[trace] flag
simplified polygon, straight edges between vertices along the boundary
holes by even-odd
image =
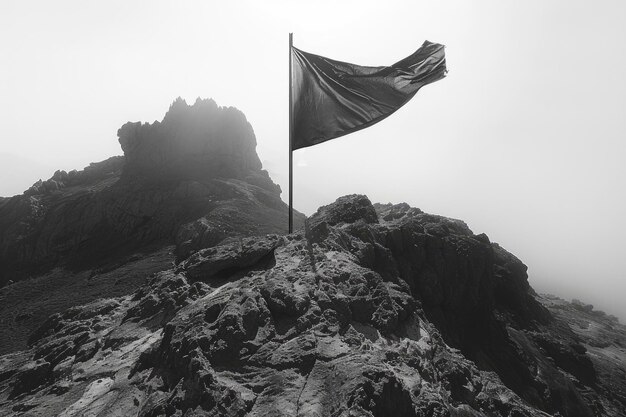
[[[447,71],[443,45],[426,41],[417,51],[408,57],[388,67],[366,67],[334,60],[302,51],[294,47],[291,48],[292,70],[292,150],[308,147],[354,132],[372,125],[382,120],[397,110],[412,98],[421,87],[445,77]]]

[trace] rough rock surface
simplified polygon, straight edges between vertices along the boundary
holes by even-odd
[[[121,127],[118,138],[126,154],[93,164],[81,171],[57,171],[49,180],[39,181],[22,195],[0,199],[0,341],[0,354],[25,347],[27,335],[50,314],[106,296],[119,296],[131,293],[144,282],[148,274],[170,268],[173,262],[185,259],[198,250],[211,247],[227,239],[286,232],[288,209],[280,198],[281,190],[263,169],[255,150],[256,142],[252,129],[241,112],[233,108],[218,107],[213,100],[199,100],[191,106],[179,99],[174,102],[162,121],[151,124],[131,123]],[[295,225],[300,227],[304,216],[295,212]]]
[[[220,107],[212,100],[197,100],[191,107],[179,97],[172,105],[162,121],[151,124],[136,122],[125,123],[118,131],[119,141],[124,152],[126,164],[123,174],[124,178],[147,178],[158,181],[176,178],[190,178],[219,177],[245,179],[249,174],[261,171],[261,162],[256,152],[256,139],[252,128],[242,112],[233,107]],[[271,181],[267,181],[268,186],[277,187]]]
[[[213,100],[199,100],[190,106],[178,98],[172,105],[162,121],[151,124],[127,123],[119,129],[118,136],[125,155],[94,164],[79,172],[58,171],[47,181],[39,181],[22,195],[0,200],[0,286],[48,271],[56,266],[84,268],[154,245],[178,244],[178,251],[185,256],[197,249],[215,244],[227,237],[286,232],[287,208],[280,198],[281,190],[263,169],[256,153],[256,140],[251,127],[241,112],[234,108],[218,107]],[[302,216],[296,213],[296,224],[301,224]]]
[[[154,274],[135,294],[100,300],[53,315],[30,336],[28,349],[0,357],[0,415],[59,416],[378,416],[623,416],[626,405],[624,371],[626,331],[620,324],[587,308],[536,296],[528,286],[524,264],[483,235],[474,235],[462,221],[427,214],[406,205],[371,205],[365,196],[347,196],[313,214],[304,231],[290,235],[228,239],[182,258],[176,267]]]

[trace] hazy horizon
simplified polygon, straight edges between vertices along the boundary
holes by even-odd
[[[620,43],[626,36],[626,28],[621,21],[626,5],[617,1],[589,2],[441,2],[433,3],[393,1],[382,9],[377,1],[321,2],[310,5],[287,1],[214,3],[120,2],[93,4],[78,1],[1,3],[0,21],[0,83],[1,99],[0,196],[20,194],[37,180],[49,178],[56,169],[79,169],[122,152],[115,132],[125,121],[160,121],[174,99],[180,95],[191,104],[198,97],[214,99],[220,105],[242,109],[255,131],[260,159],[287,199],[287,120],[288,32],[294,32],[294,45],[306,51],[361,65],[388,65],[412,53],[425,39],[446,45],[449,77],[423,88],[413,100],[388,119],[366,130],[294,153],[295,208],[307,214],[345,194],[363,193],[374,202],[406,202],[427,212],[463,219],[475,233],[485,233],[528,265],[530,284],[538,291],[589,302],[626,322],[626,261],[621,250],[621,238],[626,230],[626,169],[624,165],[626,120],[626,49]]]

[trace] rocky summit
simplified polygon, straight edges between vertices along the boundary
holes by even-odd
[[[279,190],[262,170],[250,141],[254,138],[241,113],[203,101],[190,106],[177,100],[161,124],[126,124],[119,133],[125,155],[76,173],[59,173],[20,196],[0,202],[4,214],[23,215],[17,205],[32,214],[2,225],[20,244],[4,240],[3,274],[18,279],[0,290],[0,330],[17,341],[0,338],[0,415],[15,416],[410,416],[539,416],[626,416],[626,329],[617,320],[584,304],[536,294],[529,285],[525,264],[483,234],[476,235],[462,221],[429,214],[406,204],[372,204],[365,195],[349,195],[321,208],[305,221],[298,215],[298,231],[285,235],[286,211],[279,198]],[[194,163],[204,148],[209,162],[216,153],[231,161],[228,169]],[[156,173],[154,163],[160,157],[169,158]],[[211,113],[206,126],[196,112]],[[224,126],[235,122],[237,135]],[[102,235],[101,245],[89,246]]]
[[[229,236],[284,232],[288,210],[280,198],[281,190],[263,169],[255,150],[256,140],[251,126],[238,109],[218,107],[213,100],[199,100],[191,107],[178,98],[172,105],[162,121],[151,124],[127,123],[119,129],[118,134],[124,155],[93,164],[81,171],[57,171],[50,179],[36,183],[22,195],[0,201],[0,285],[39,274],[58,266],[85,267],[153,245],[182,243],[184,253],[196,245],[204,245],[206,238],[215,241]]]
[[[170,107],[161,123],[125,123],[117,132],[124,154],[91,165],[81,171],[57,171],[50,179],[36,183],[22,195],[0,199],[0,288],[0,338],[0,354],[26,347],[27,335],[51,314],[103,297],[128,294],[144,283],[147,276],[170,267],[172,263],[185,258],[199,248],[213,245],[225,239],[287,232],[288,208],[280,198],[281,190],[263,169],[256,152],[256,138],[243,113],[233,107],[220,107],[212,100],[197,100],[192,106],[178,98]],[[294,217],[295,225],[301,225],[304,216],[296,212]]]

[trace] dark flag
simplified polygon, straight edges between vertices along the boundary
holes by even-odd
[[[292,150],[303,148],[324,142],[370,126],[382,120],[397,110],[412,98],[421,87],[445,77],[446,69],[444,46],[426,41],[415,53],[389,67],[368,67],[337,61],[302,51],[294,47],[291,48],[293,93],[292,122]]]

